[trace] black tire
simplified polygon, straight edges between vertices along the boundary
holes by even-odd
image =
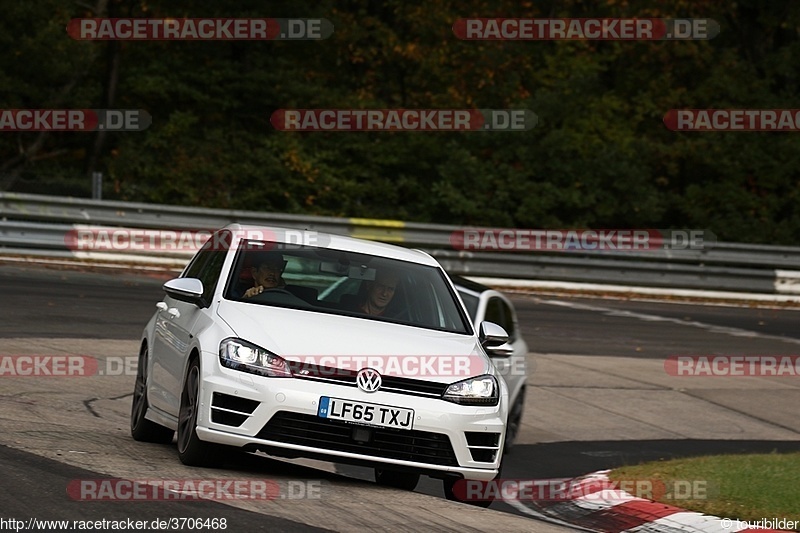
[[[484,500],[470,499],[462,499],[458,497],[454,488],[456,484],[461,480],[457,478],[447,478],[443,480],[443,487],[445,496],[447,500],[460,502],[482,508],[488,508],[493,503],[494,498]]]
[[[406,472],[374,468],[375,480],[378,485],[395,488],[403,490],[411,491],[415,490],[420,478],[420,474],[416,473]]]
[[[138,366],[132,401],[130,424],[131,434],[134,440],[146,442],[165,444],[171,443],[175,432],[171,429],[156,423],[145,418],[149,405],[147,398],[147,376],[148,350],[145,344],[139,355]]]
[[[471,499],[465,500],[458,497],[454,488],[459,479],[457,478],[445,478],[443,481],[443,488],[446,499],[468,504],[482,508],[488,508],[495,500],[496,491],[493,491],[491,497],[484,500]],[[498,473],[494,480],[503,479],[503,470],[504,460],[502,457],[500,463],[498,470]],[[485,484],[489,482],[481,482]],[[484,493],[489,491],[483,491]]]
[[[510,453],[515,444],[519,434],[524,407],[525,395],[525,389],[522,389],[517,398],[509,413],[504,445],[504,453]]]
[[[181,394],[177,435],[178,454],[182,463],[188,466],[213,467],[220,463],[222,454],[218,453],[220,446],[200,440],[196,432],[200,382],[200,366],[196,357],[189,366]]]

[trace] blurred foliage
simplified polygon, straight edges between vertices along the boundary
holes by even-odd
[[[800,3],[771,0],[559,0],[373,1],[245,0],[232,4],[209,0],[93,0],[96,4],[62,0],[5,0],[0,27],[0,103],[3,108],[106,108],[109,86],[116,81],[111,108],[145,108],[154,118],[147,132],[109,133],[99,144],[96,133],[3,133],[0,137],[0,189],[53,194],[90,195],[89,171],[105,173],[104,198],[293,213],[384,218],[443,223],[538,228],[700,228],[713,231],[721,240],[793,244],[800,242],[800,133],[678,133],[667,130],[661,118],[671,108],[793,108],[800,89]],[[71,18],[86,16],[157,17],[325,17],[336,25],[332,38],[318,42],[85,42],[69,39],[64,28]],[[474,16],[543,17],[710,17],[719,22],[723,31],[712,41],[656,42],[483,42],[458,40],[450,29],[457,18]],[[359,132],[293,133],[276,131],[269,123],[270,113],[279,108],[529,108],[540,116],[537,128],[523,133]],[[111,57],[120,61],[116,79],[109,69]],[[89,155],[100,146],[96,163]]]

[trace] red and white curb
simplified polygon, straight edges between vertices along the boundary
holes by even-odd
[[[521,499],[504,501],[521,512],[547,521],[587,531],[609,533],[688,533],[733,533],[745,530],[757,530],[763,532],[775,532],[783,530],[750,527],[736,520],[707,515],[637,497],[618,488],[608,477],[608,469],[570,480],[571,493],[576,495],[573,499],[555,500]]]

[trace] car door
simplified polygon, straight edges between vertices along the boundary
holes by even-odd
[[[183,381],[183,376],[198,324],[207,322],[204,318],[211,313],[209,308],[201,308],[195,304],[181,301],[165,295],[164,302],[168,309],[159,311],[156,320],[153,362],[151,405],[176,417],[180,407],[180,397]],[[181,277],[201,279],[204,291],[203,299],[210,304],[220,276],[227,251],[212,248],[212,238],[197,255]]]

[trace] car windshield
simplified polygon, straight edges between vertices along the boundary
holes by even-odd
[[[439,268],[403,261],[333,249],[261,241],[243,240],[239,247],[224,294],[225,299],[253,304],[300,309],[322,313],[346,315],[365,319],[387,321],[425,328],[471,335],[472,328],[444,274]]]

